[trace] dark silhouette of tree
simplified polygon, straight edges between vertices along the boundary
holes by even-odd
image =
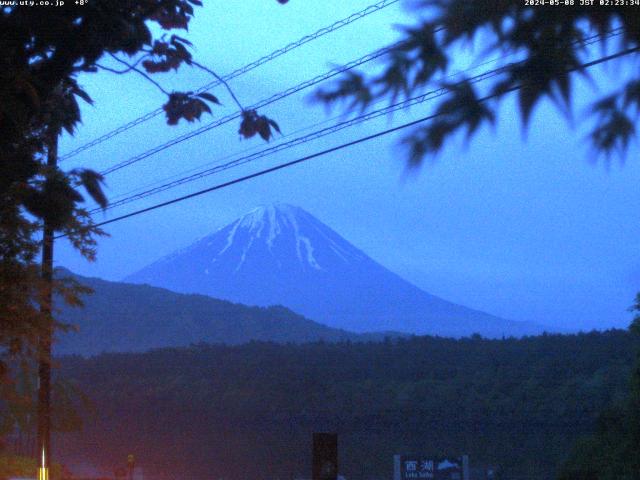
[[[386,57],[381,73],[369,75],[351,71],[331,87],[317,92],[316,100],[330,104],[343,101],[349,109],[366,109],[375,101],[386,98],[391,101],[443,87],[449,92],[435,108],[436,118],[410,133],[402,142],[407,147],[409,166],[420,166],[424,159],[435,156],[456,133],[464,132],[469,139],[482,125],[492,125],[497,121],[499,104],[513,92],[517,97],[522,123],[526,128],[535,107],[543,98],[551,98],[565,114],[572,111],[572,92],[576,76],[590,77],[588,69],[593,60],[588,53],[608,51],[606,47],[616,46],[610,57],[615,58],[629,55],[637,59],[640,42],[640,16],[636,7],[608,5],[581,6],[579,0],[560,0],[559,6],[535,6],[524,0],[419,0],[415,5],[416,17],[426,20],[404,29],[404,38],[394,46]],[[614,92],[592,102],[591,112],[596,124],[589,136],[596,152],[607,155],[624,152],[635,135],[640,106],[640,76],[635,68],[626,78],[619,69],[611,80]],[[514,59],[485,81],[482,87],[466,76],[454,83],[442,80],[454,70],[454,57],[460,48],[471,44],[480,46],[479,58],[497,54]],[[590,48],[594,43],[603,49]]]
[[[571,454],[563,466],[559,476],[559,480],[572,480],[576,479],[585,480],[634,480],[640,478],[640,354],[637,354],[636,363],[631,375],[630,392],[624,400],[618,401],[607,407],[600,415],[598,419],[596,432],[592,435],[580,439],[575,445]],[[639,314],[631,325],[632,335],[639,339],[638,326],[640,322]],[[640,293],[636,298],[636,304],[631,309],[640,313]]]
[[[47,163],[47,157],[55,151],[59,134],[63,131],[73,134],[80,121],[79,101],[93,102],[77,81],[78,75],[108,70],[114,74],[140,74],[167,95],[163,108],[169,125],[176,125],[181,119],[191,123],[210,111],[219,100],[211,93],[167,92],[152,76],[157,73],[176,71],[185,65],[216,73],[196,62],[189,51],[190,41],[172,32],[187,29],[201,0],[92,0],[79,6],[70,0],[57,7],[33,6],[0,6],[0,181],[0,382],[10,373],[5,362],[8,357],[31,353],[40,332],[49,320],[43,318],[38,307],[47,288],[42,282],[36,262],[39,250],[38,233],[44,224],[65,235],[82,255],[91,261],[96,255],[96,238],[105,233],[95,227],[84,205],[87,196],[104,208],[108,201],[102,190],[102,176],[91,169],[82,168],[66,171]],[[268,141],[278,124],[254,111],[245,111],[239,133],[247,138],[257,135]],[[80,286],[59,279],[54,282],[54,290],[70,304],[79,304]],[[113,62],[123,65],[121,69],[111,68]],[[157,36],[158,30],[167,32]]]

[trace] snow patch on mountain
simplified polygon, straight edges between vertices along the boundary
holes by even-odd
[[[243,243],[242,251],[238,262],[233,272],[237,273],[243,265],[249,253],[259,240],[265,244],[270,254],[274,256],[274,247],[280,235],[291,234],[295,248],[296,256],[299,262],[317,270],[323,269],[319,261],[314,254],[315,250],[311,238],[303,232],[303,227],[299,222],[300,209],[286,204],[278,204],[258,207],[232,223],[227,236],[225,244],[212,261],[216,261],[239,241]],[[344,251],[331,240],[332,249],[346,261],[346,256]],[[238,240],[238,236],[243,236],[243,240]],[[314,228],[315,232],[319,232],[318,228]],[[326,239],[326,235],[319,233]],[[213,242],[208,242],[209,247]]]

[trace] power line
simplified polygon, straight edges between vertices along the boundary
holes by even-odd
[[[197,89],[194,93],[201,93],[244,74],[316,39],[340,29],[356,21],[381,10],[400,1],[401,0],[382,0],[378,2],[352,14],[345,18],[337,21],[331,25],[322,28],[311,34],[307,35],[244,66],[239,68],[227,75],[222,77],[222,81],[218,80],[213,81]],[[59,161],[64,161],[69,159],[138,125],[146,122],[154,118],[163,112],[163,108],[157,108],[83,145],[61,156]]]
[[[374,51],[348,63],[348,64],[333,69],[281,92],[277,93],[250,106],[249,109],[257,110],[295,94],[303,90],[327,80],[382,56],[388,53],[403,42],[398,42],[390,46]],[[154,147],[104,170],[100,173],[105,176],[126,167],[139,162],[171,147],[202,134],[210,130],[218,127],[240,118],[242,112],[237,112],[223,117]],[[604,38],[599,34],[584,40],[583,43],[587,44],[595,39]],[[618,34],[615,30],[608,35]],[[435,30],[440,32],[444,28],[439,28]]]
[[[443,87],[367,113],[354,118],[293,139],[283,143],[241,157],[223,164],[216,165],[181,178],[168,182],[156,187],[124,195],[121,199],[111,203],[107,208],[107,210],[133,202],[184,184],[192,182],[206,177],[250,162],[311,141],[315,140],[342,130],[409,107],[444,95],[448,90]],[[465,80],[472,83],[480,82],[501,73],[514,64],[510,64],[482,73]],[[482,63],[448,76],[448,78],[460,75],[466,72],[500,60],[505,57],[500,57]],[[601,39],[603,35],[596,35],[584,40],[585,44]],[[608,32],[607,37],[617,35],[617,31]],[[97,208],[89,212],[93,214],[104,210]]]
[[[226,154],[220,157],[216,157],[213,161],[208,161],[175,173],[163,178],[153,180],[125,192],[115,194],[110,198],[110,202],[118,202],[123,199],[147,190],[153,187],[184,177],[184,176],[194,174],[194,172],[201,172],[204,167],[208,169],[217,164],[216,162],[226,161],[241,155],[247,155],[251,152],[256,152],[264,149],[264,144],[260,143],[255,143],[239,151]],[[322,120],[277,137],[274,143],[277,143],[301,134],[304,132],[308,132],[339,120],[344,117],[341,115]],[[94,210],[99,212],[100,209]],[[92,209],[90,213],[94,212]],[[379,100],[376,104],[380,103]]]
[[[106,210],[120,206],[152,195],[220,172],[283,151],[335,133],[344,129],[352,127],[372,120],[445,95],[449,90],[445,87],[425,93],[367,113],[308,134],[301,136],[280,144],[250,154],[223,164],[217,165],[187,176],[121,199],[110,204]],[[467,81],[476,83],[490,78],[503,72],[506,66],[471,77]],[[89,212],[96,213],[103,209],[97,208]]]
[[[225,182],[167,201],[163,202],[101,222],[94,224],[95,227],[100,227],[158,209],[218,190],[281,170],[359,144],[411,127],[446,114],[450,114],[454,110],[432,114],[404,124],[386,129],[364,137],[287,162],[247,175]],[[565,74],[584,69],[640,51],[640,47],[634,47],[582,64],[567,70]],[[521,89],[528,84],[524,83],[483,97],[478,101],[483,102]],[[61,238],[68,235],[62,234],[55,238]]]
[[[250,106],[247,110],[256,110],[281,100],[320,83],[382,56],[388,53],[396,44],[380,49],[363,56],[344,65],[333,69],[281,92],[277,93]],[[241,118],[242,112],[236,112],[220,118],[196,129],[181,135],[128,159],[118,163],[102,171],[101,174],[105,176],[143,160],[171,147],[235,120]]]

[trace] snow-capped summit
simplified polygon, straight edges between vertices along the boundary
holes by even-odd
[[[171,271],[175,273],[175,263],[183,264],[179,270],[197,278],[201,274],[208,276],[219,270],[231,276],[242,276],[244,271],[249,270],[253,273],[258,273],[258,269],[264,269],[259,275],[264,275],[275,272],[281,272],[285,275],[296,271],[301,272],[310,270],[327,271],[339,265],[364,260],[366,256],[327,227],[301,208],[285,204],[275,204],[257,207],[228,225],[201,239],[189,247],[169,255],[128,279],[150,283],[155,276],[152,272],[164,265],[171,265]],[[192,282],[194,291],[201,292],[204,286],[199,287]],[[182,290],[176,282],[174,289]],[[184,259],[188,259],[187,266]]]
[[[518,335],[540,331],[538,327],[505,320],[442,300],[423,291],[381,266],[303,209],[285,204],[276,204],[256,208],[229,224],[195,243],[148,266],[125,279],[133,283],[146,283],[183,293],[198,293],[246,304],[264,306],[281,304],[312,319],[334,327],[355,331],[393,331],[459,336],[477,332],[487,336]]]
[[[275,261],[274,268],[283,269],[282,255],[296,258],[298,263],[288,264],[303,269],[310,268],[323,271],[322,261],[328,269],[334,262],[348,262],[363,259],[364,255],[301,208],[285,204],[274,204],[257,207],[222,230],[228,231],[226,242],[213,260],[215,262],[239,242],[243,245],[242,252],[234,272],[240,270],[248,255],[264,253],[264,246]],[[213,245],[213,238],[218,235],[219,231],[204,239],[207,246]]]

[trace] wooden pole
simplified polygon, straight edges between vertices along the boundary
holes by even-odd
[[[41,332],[38,343],[38,393],[37,416],[37,451],[39,467],[39,480],[48,480],[51,461],[51,359],[53,332],[52,306],[53,298],[53,266],[54,244],[54,230],[48,220],[44,218],[41,273],[44,287],[43,298],[40,306],[40,310],[45,323]],[[52,133],[49,142],[47,156],[47,165],[52,172],[57,166],[58,133]]]

